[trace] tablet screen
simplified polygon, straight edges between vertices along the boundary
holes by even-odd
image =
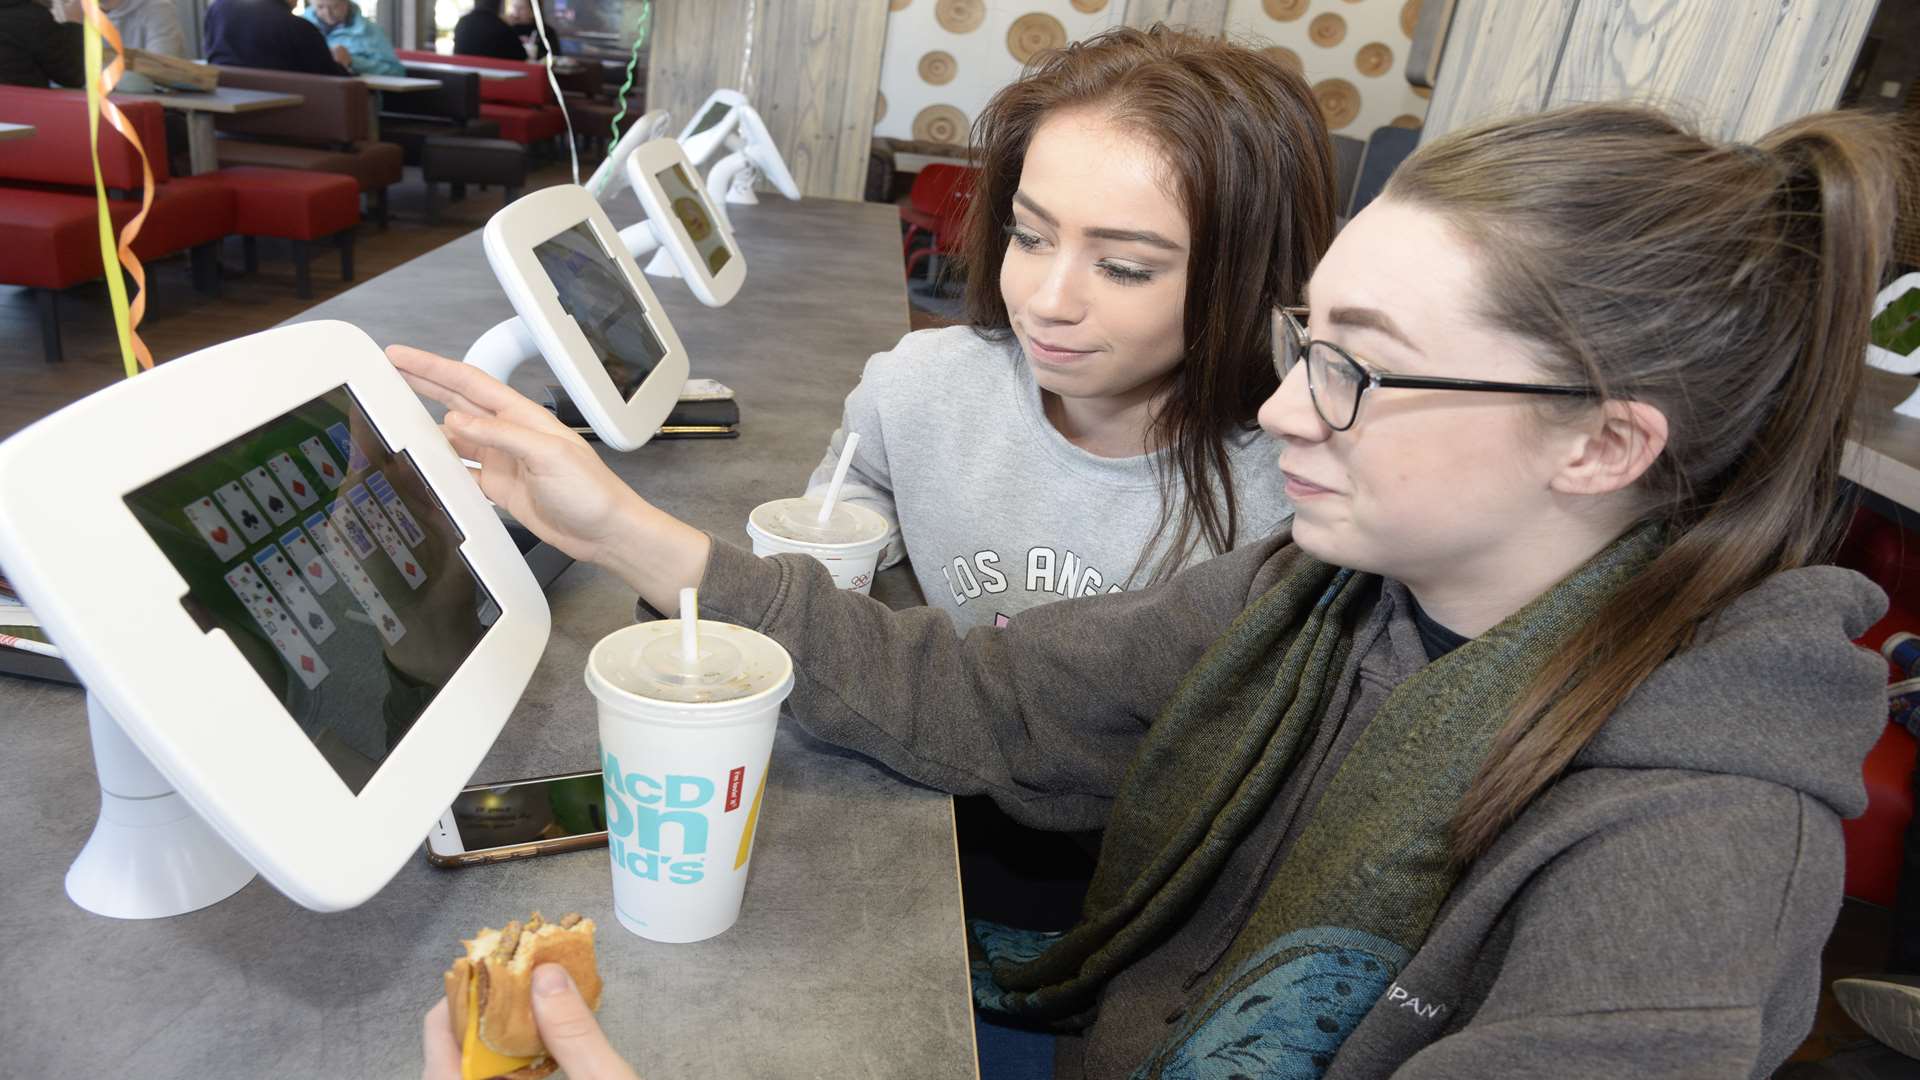
[[[560,306],[572,317],[624,399],[629,400],[667,352],[651,325],[645,306],[600,242],[588,222],[582,222],[535,246],[534,253],[554,286]]]
[[[686,135],[690,137],[710,129],[719,123],[733,107],[725,102],[715,102]]]
[[[714,226],[704,195],[690,180],[682,166],[677,163],[655,174],[667,197],[668,204],[694,244],[701,262],[712,273],[717,273],[730,261],[731,254],[720,231]]]
[[[124,501],[189,587],[183,605],[203,629],[224,631],[349,789],[358,795],[442,687],[454,676],[500,613],[458,549],[463,537],[407,455],[392,453],[345,386],[320,396],[135,490]]]

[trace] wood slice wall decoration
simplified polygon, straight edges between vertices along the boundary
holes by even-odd
[[[1090,14],[1100,12],[1106,8],[1108,0],[1071,0],[1072,5],[1077,11]]]
[[[942,28],[954,33],[966,33],[978,28],[986,17],[986,6],[984,0],[937,0],[935,7],[935,19]]]
[[[1400,25],[1406,37],[1413,38],[1416,29],[1421,8],[1421,0],[1407,0],[1400,13]]]
[[[953,54],[940,50],[934,50],[923,55],[918,64],[918,73],[922,80],[931,85],[943,85],[952,81],[957,73],[957,63]]]
[[[1309,5],[1307,0],[1263,0],[1263,7],[1268,16],[1278,21],[1286,22],[1298,19],[1305,13]]]
[[[910,4],[912,0],[890,0],[889,7],[889,11],[900,11],[906,9]]]
[[[1379,42],[1372,42],[1361,47],[1356,54],[1355,65],[1360,74],[1369,77],[1380,77],[1391,71],[1394,63],[1393,50],[1386,44]]]
[[[968,124],[966,116],[960,109],[948,104],[935,104],[922,109],[915,117],[912,127],[913,135],[916,140],[947,143],[965,143],[968,135]]]
[[[1322,111],[1327,127],[1331,130],[1337,130],[1344,127],[1355,119],[1360,109],[1360,94],[1354,85],[1345,79],[1331,78],[1314,84],[1313,91]]]
[[[1335,47],[1344,40],[1347,30],[1345,19],[1336,13],[1328,12],[1315,17],[1309,25],[1309,38],[1317,45],[1324,47]]]
[[[1024,65],[1036,55],[1047,50],[1064,47],[1067,42],[1066,29],[1056,17],[1040,12],[1032,12],[1021,16],[1012,23],[1007,34],[1007,46],[1011,54]]]

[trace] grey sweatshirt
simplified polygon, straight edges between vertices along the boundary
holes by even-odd
[[[124,47],[180,58],[186,58],[186,46],[177,8],[171,0],[125,0],[120,6],[106,15],[120,34]],[[117,88],[127,92],[151,92],[156,88],[150,78],[137,72],[126,71]]]
[[[1054,600],[1122,589],[1159,523],[1161,503],[1154,456],[1102,458],[1073,445],[1044,417],[1039,390],[1016,342],[988,342],[965,326],[909,333],[893,350],[872,356],[858,385],[847,398],[843,421],[808,485],[809,495],[826,490],[848,432],[859,432],[856,457],[840,496],[871,508],[896,526],[883,567],[908,557],[928,604],[950,615],[961,631]],[[1292,510],[1275,463],[1279,447],[1256,428],[1230,439],[1231,480],[1239,501],[1239,541],[1269,535]],[[1161,538],[1133,583],[1146,582],[1170,538]],[[1189,565],[1214,554],[1203,544],[1185,560]]]
[[[1767,1077],[1809,1030],[1818,991],[1819,954],[1840,905],[1843,856],[1839,819],[1865,810],[1861,762],[1885,721],[1884,663],[1849,643],[1885,609],[1880,591],[1852,572],[1822,566],[1779,574],[1735,603],[1644,684],[1579,756],[1573,768],[1517,820],[1456,886],[1422,947],[1337,1054],[1328,1080],[1393,1076],[1400,1079]],[[760,560],[716,540],[702,588],[703,611],[774,636],[795,657],[794,717],[813,735],[865,754],[912,779],[957,794],[989,794],[1016,818],[1045,829],[1099,829],[1144,731],[1204,650],[1278,576],[1270,562],[1284,533],[1204,563],[1155,588],[1043,605],[1001,629],[976,628],[960,639],[947,619],[925,608],[894,612],[870,598],[836,591],[823,567],[801,556]],[[1325,723],[1265,815],[1182,928],[1106,988],[1093,1026],[1061,1046],[1059,1077],[1126,1078],[1203,991],[1319,791],[1392,688],[1426,662],[1403,586],[1386,581],[1368,606]]]
[[[172,0],[125,0],[120,6],[107,14],[127,47],[182,58],[187,54],[178,10]]]

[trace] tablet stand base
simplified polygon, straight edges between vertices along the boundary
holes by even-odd
[[[681,277],[679,269],[661,243],[657,229],[651,219],[644,219],[620,230],[619,236],[636,262],[640,262],[651,253],[652,259],[644,263],[644,273],[659,277]]]
[[[719,160],[708,173],[707,188],[710,200],[717,206],[729,203],[739,205],[757,205],[759,201],[755,187],[760,175],[759,170],[748,157],[744,150],[736,150]]]
[[[507,382],[515,369],[527,360],[541,355],[539,348],[519,316],[513,316],[497,324],[484,333],[467,351],[463,362],[478,368],[503,383]]]
[[[106,709],[89,692],[86,707],[102,799],[100,815],[93,832],[65,876],[65,888],[71,900],[85,910],[115,919],[144,919],[174,916],[209,906],[239,891],[257,875],[253,867],[215,832],[152,766]]]
[[[655,252],[651,260],[644,268],[647,274],[658,277],[678,278],[682,276],[678,267],[664,248]]]

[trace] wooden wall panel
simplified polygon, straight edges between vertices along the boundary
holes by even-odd
[[[747,93],[779,146],[804,195],[859,200],[863,190],[888,7],[880,0],[729,0],[656,0],[648,76],[648,107],[670,109],[677,130],[716,86],[740,88],[745,29],[750,5],[754,16]]]
[[[1760,61],[1760,70],[1738,126],[1727,130],[1730,136],[1749,140],[1792,118],[1837,105],[1876,10],[1876,0],[1821,0],[1817,3],[1796,3],[1782,33],[1776,35],[1767,56]]]
[[[1698,120],[1709,134],[1723,138],[1751,138],[1794,116],[1834,105],[1875,6],[1872,0],[1822,0],[1779,3],[1654,0],[1586,0],[1573,23],[1548,105],[1629,98],[1645,101]]]
[[[1485,118],[1582,101],[1641,99],[1695,118],[1710,135],[1750,139],[1790,118],[1835,105],[1877,3],[1870,0],[1460,0],[1444,53],[1422,141]]]
[[[765,119],[804,193],[859,199],[864,186],[886,29],[886,4],[875,2],[761,0],[762,17],[755,33],[752,99]]]
[[[1422,141],[1488,117],[1540,110],[1548,101],[1562,44],[1580,6],[1580,0],[1459,0],[1441,59],[1435,87],[1424,122]]]
[[[1126,0],[1125,25],[1145,29],[1158,22],[1203,33],[1217,35],[1224,33],[1227,19],[1228,0]]]

